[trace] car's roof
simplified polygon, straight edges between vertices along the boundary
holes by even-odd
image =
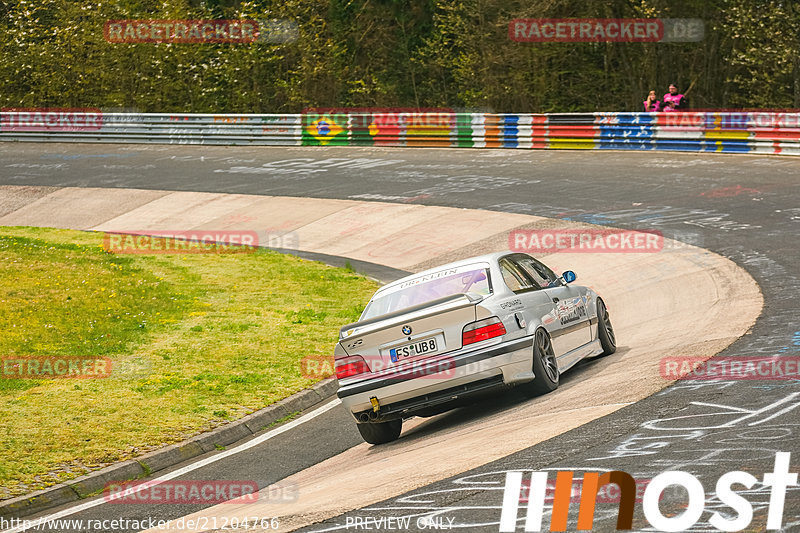
[[[390,283],[380,288],[375,294],[379,293],[384,290],[407,281],[432,273],[438,272],[445,269],[461,267],[478,263],[485,263],[494,264],[502,257],[514,253],[507,249],[506,251],[496,252],[468,258],[453,262],[440,265],[436,267],[407,276]]]

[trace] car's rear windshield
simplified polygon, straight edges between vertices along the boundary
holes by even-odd
[[[492,293],[488,265],[469,265],[461,267],[446,269],[417,277],[380,291],[369,303],[362,314],[361,320],[365,320],[451,295],[471,293],[485,296]]]

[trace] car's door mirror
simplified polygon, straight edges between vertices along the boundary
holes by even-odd
[[[573,271],[569,270],[562,272],[562,274],[561,279],[567,284],[572,282],[576,280],[576,275]]]

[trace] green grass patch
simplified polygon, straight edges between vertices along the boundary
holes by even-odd
[[[103,379],[0,379],[0,499],[27,493],[186,438],[266,406],[311,385],[316,380],[301,375],[300,360],[309,355],[331,355],[340,325],[354,321],[378,284],[352,271],[263,250],[250,254],[114,255],[102,249],[102,234],[41,228],[1,227],[0,238],[0,356],[103,356],[112,360],[111,376]]]

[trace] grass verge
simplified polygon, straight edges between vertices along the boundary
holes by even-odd
[[[266,406],[311,385],[319,379],[302,376],[300,360],[309,355],[331,355],[340,325],[354,321],[378,284],[354,272],[264,250],[248,254],[113,255],[102,249],[102,234],[41,228],[0,227],[0,359],[27,356],[103,356],[112,360],[111,374],[103,379],[0,379],[0,499],[24,494],[179,441]]]

